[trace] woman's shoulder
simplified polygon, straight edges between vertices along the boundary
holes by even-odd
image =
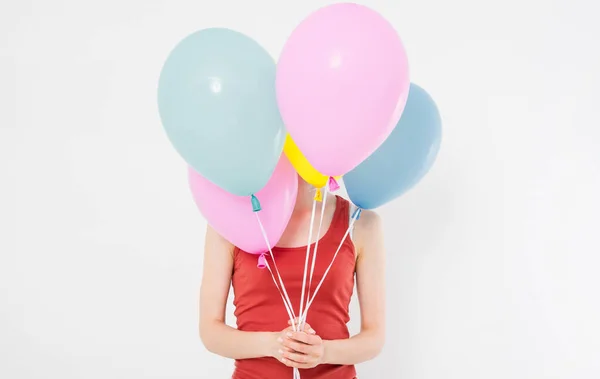
[[[359,218],[355,221],[353,233],[353,240],[356,246],[358,255],[359,254],[366,250],[370,250],[370,247],[381,242],[383,235],[383,229],[382,220],[379,214],[372,210],[362,210]]]
[[[381,218],[378,213],[372,210],[361,210],[360,216],[355,222],[355,228],[364,232],[377,231],[382,228],[382,222]]]
[[[228,256],[233,259],[238,249],[230,242],[219,233],[209,224],[207,224],[205,235],[205,254],[212,253],[216,254],[220,256],[224,255],[223,252],[229,252],[224,256]]]

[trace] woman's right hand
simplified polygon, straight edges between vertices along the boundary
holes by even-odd
[[[292,351],[283,345],[283,341],[287,338],[289,338],[289,333],[293,332],[294,330],[291,324],[291,321],[288,320],[288,327],[282,331],[273,333],[270,343],[271,347],[270,350],[271,351],[270,356],[277,359],[281,361],[282,355],[282,350],[290,352]],[[315,335],[316,333],[313,328],[309,324],[305,322],[303,328],[305,333],[312,335]],[[298,326],[298,318],[294,321],[297,328]]]
[[[324,342],[309,325],[305,324],[300,331],[293,331],[293,328],[288,328],[282,332],[286,334],[277,338],[280,344],[279,355],[279,360],[288,367],[303,369],[309,369],[315,367],[324,362],[325,350]]]

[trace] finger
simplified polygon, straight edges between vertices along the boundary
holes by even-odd
[[[316,332],[311,326],[311,325],[305,322],[302,326],[302,331],[303,331],[309,334],[316,334]],[[299,324],[299,320],[297,317],[295,320],[295,325],[298,326]],[[292,326],[291,320],[288,320],[288,325]]]
[[[305,354],[309,354],[312,350],[312,346],[302,343],[301,343],[289,338],[285,338],[283,341],[282,345],[296,352]]]
[[[319,336],[315,335],[308,334],[303,332],[288,332],[287,336],[292,339],[305,344],[310,345],[319,345],[323,342]]]
[[[306,323],[305,322],[303,331],[309,334],[315,335],[316,333],[316,331],[309,325],[311,324]]]
[[[283,351],[290,352],[297,352],[292,348],[286,345],[284,341],[290,339],[286,338],[279,337],[277,341],[280,343],[279,352]],[[307,346],[309,345],[304,345]]]
[[[284,357],[281,357],[280,359],[283,364],[289,367],[301,369],[305,369],[310,368],[313,366],[305,364],[304,364],[288,359]]]
[[[314,363],[314,357],[308,355],[302,354],[296,353],[298,352],[281,351],[281,354],[284,359],[303,365],[309,365],[313,363]]]
[[[280,337],[277,341],[280,343],[279,348],[279,352],[284,351],[288,351],[293,353],[295,351],[290,348],[284,345],[283,343],[283,339],[281,338]]]
[[[294,321],[294,325],[299,326],[300,324],[300,320],[297,316],[295,319],[294,317],[293,323]],[[288,320],[288,325],[292,326],[292,320]]]
[[[296,318],[293,325],[292,324],[291,320],[288,320],[288,328],[285,330],[289,329],[293,331],[298,331],[302,330],[302,326],[300,324],[299,320]]]

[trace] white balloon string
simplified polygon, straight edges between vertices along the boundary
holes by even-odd
[[[301,320],[306,320],[306,315],[315,298],[317,294],[328,274],[344,242],[348,236],[353,227],[354,223],[360,215],[360,209],[357,210],[353,215],[349,225],[329,265],[325,271],[313,294],[308,303],[306,308],[301,316]]]
[[[292,323],[292,327],[295,332],[297,330],[295,320],[291,310],[279,286],[271,268],[268,262],[268,261],[265,260],[265,265],[270,273],[274,283],[280,294],[287,312],[288,316]]]
[[[295,331],[296,329],[295,324],[295,320],[296,316],[294,312],[292,304],[286,290],[282,279],[276,264],[273,252],[268,239],[266,232],[258,214],[258,212],[255,212],[258,223],[268,248],[270,256],[272,260],[275,271],[279,280],[280,288],[278,285],[278,290],[280,290],[280,293],[283,292],[284,298],[284,305],[287,301],[286,309],[288,306],[292,317],[291,316],[290,320]],[[265,261],[271,273],[271,271],[267,261]],[[277,282],[275,281],[275,282],[277,286]]]
[[[308,284],[307,295],[306,303],[308,308],[308,303],[310,296],[316,260],[319,242],[321,235],[321,231],[323,223],[326,206],[327,197],[328,193],[328,188],[326,185],[323,189],[323,198],[321,206],[321,210],[319,224],[317,233],[317,237],[313,251],[311,267]],[[301,316],[300,323],[300,330],[303,330],[304,325],[306,322],[306,313],[299,312]]]
[[[303,314],[305,293],[306,291],[307,276],[309,260],[310,256],[310,248],[312,239],[313,231],[314,220],[316,211],[316,205],[317,201],[316,197],[313,201],[309,229],[308,236],[308,240],[306,254],[304,269],[302,287],[301,297],[300,304],[300,315]],[[301,326],[299,330],[302,330]]]
[[[263,237],[266,243],[276,272],[280,282],[281,288],[279,286],[271,268],[267,260],[265,258],[265,265],[269,271],[273,280],[273,281],[281,296],[289,318],[292,326],[292,330],[295,331],[299,330],[296,326],[296,316],[293,310],[293,306],[291,301],[288,295],[284,284],[276,264],[273,252],[266,232],[258,214],[258,212],[255,212],[258,223]],[[293,379],[301,379],[299,369],[295,368],[293,370]]]

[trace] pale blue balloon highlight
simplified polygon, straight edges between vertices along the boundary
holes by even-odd
[[[264,187],[275,169],[282,151],[286,133],[277,105],[275,90],[276,61],[257,42],[239,32],[222,28],[210,28],[193,33],[181,41],[170,54],[164,65],[160,76],[158,90],[158,107],[162,122],[168,136],[174,147],[191,167],[207,179],[229,192],[241,196],[249,196]]]

